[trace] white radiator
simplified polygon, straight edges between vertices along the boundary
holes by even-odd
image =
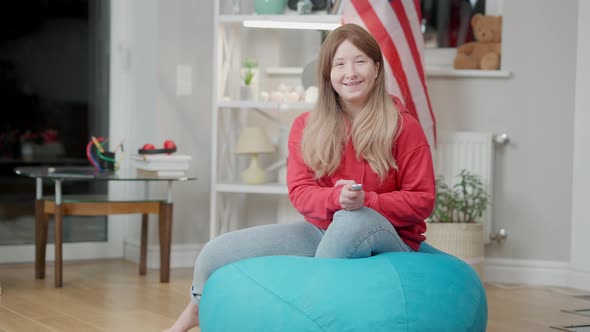
[[[457,175],[464,169],[472,173],[480,176],[490,196],[490,205],[484,214],[482,220],[484,227],[484,241],[488,244],[490,235],[492,231],[492,211],[493,185],[494,163],[494,135],[490,133],[474,132],[452,132],[438,134],[437,147],[433,154],[435,173],[437,177],[442,175],[449,186],[453,186],[458,179]]]

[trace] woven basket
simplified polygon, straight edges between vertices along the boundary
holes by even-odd
[[[477,273],[483,282],[484,256],[483,224],[479,223],[427,223],[427,231],[425,234],[428,243],[434,247],[461,259],[470,265]]]

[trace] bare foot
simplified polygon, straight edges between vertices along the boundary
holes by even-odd
[[[185,332],[191,329],[191,328],[199,326],[199,320],[198,316],[199,310],[199,306],[191,301],[189,301],[188,305],[178,318],[171,328],[164,331],[165,332]]]

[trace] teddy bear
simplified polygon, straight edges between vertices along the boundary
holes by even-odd
[[[492,16],[479,14],[475,14],[472,18],[471,23],[474,33],[475,41],[466,43],[457,48],[457,54],[454,60],[454,69],[473,69],[496,70],[500,68],[501,45],[502,23],[502,16]]]

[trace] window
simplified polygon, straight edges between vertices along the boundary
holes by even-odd
[[[85,146],[90,135],[108,136],[109,66],[108,47],[109,39],[109,2],[101,0],[6,1],[0,14],[0,106],[2,110],[2,119],[0,123],[0,246],[34,244],[34,214],[35,182],[14,174],[13,168],[21,166],[56,165],[88,165],[85,154]],[[105,241],[107,237],[107,218],[101,217],[67,217],[64,221],[64,242],[96,242]],[[63,186],[63,194],[79,194],[83,193],[106,194],[106,184],[95,184],[71,182]],[[44,189],[45,194],[52,194],[53,186]],[[88,222],[70,222],[79,218]],[[48,226],[51,233],[54,226]],[[49,240],[54,238],[50,233]]]
[[[471,24],[471,17],[477,13],[485,14],[485,0],[421,0],[422,20],[422,29],[426,48],[446,48],[450,47],[454,48],[466,43],[474,40]]]
[[[456,53],[456,47],[473,40],[473,35],[470,22],[473,15],[477,13],[481,13],[487,15],[501,15],[504,0],[421,0],[422,22],[422,29],[424,34],[425,48],[425,66],[447,67],[451,66]]]

